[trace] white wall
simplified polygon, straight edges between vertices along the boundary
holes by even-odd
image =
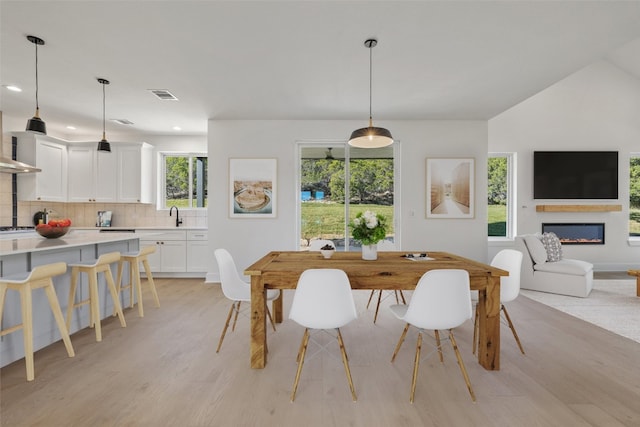
[[[607,62],[598,62],[570,76],[489,121],[489,151],[497,152],[502,151],[517,152],[518,163],[517,208],[517,234],[540,232],[542,222],[605,222],[605,245],[563,246],[564,256],[583,259],[594,263],[596,270],[624,270],[631,267],[637,268],[640,257],[640,247],[631,247],[628,243],[629,153],[640,152],[640,81]],[[569,204],[588,203],[621,204],[623,208],[622,212],[599,213],[537,213],[534,206],[546,202],[533,199],[532,172],[534,150],[598,150],[619,151],[619,201],[553,201],[548,203]],[[490,249],[490,256],[501,248],[493,245]]]
[[[223,247],[229,250],[236,260],[237,268],[241,271],[271,250],[297,250],[299,238],[295,233],[296,213],[295,209],[299,190],[296,186],[296,141],[328,141],[345,140],[352,131],[366,124],[361,121],[226,121],[210,120],[208,133],[209,177],[209,235],[211,259],[216,248]],[[401,200],[400,229],[403,250],[443,250],[481,261],[487,261],[486,229],[486,185],[487,123],[483,121],[386,121],[375,124],[388,128],[400,143]],[[475,217],[471,219],[425,219],[425,161],[426,157],[475,157]],[[278,162],[278,214],[276,219],[230,219],[228,213],[228,158],[276,158]],[[207,281],[218,281],[217,266],[212,262],[213,268],[208,276]]]

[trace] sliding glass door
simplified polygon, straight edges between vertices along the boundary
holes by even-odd
[[[394,223],[395,214],[394,209],[395,197],[394,146],[376,149],[364,149],[352,148],[343,143],[299,143],[299,210],[300,250],[307,250],[312,241],[320,239],[332,241],[338,250],[352,250],[359,249],[360,242],[351,240],[348,223],[359,212],[370,210],[385,216],[389,225],[387,240],[394,241],[395,234]]]

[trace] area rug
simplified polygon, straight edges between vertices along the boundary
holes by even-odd
[[[630,280],[594,280],[593,289],[588,298],[582,298],[559,295],[522,289],[520,294],[529,298],[625,337],[640,343],[640,297],[636,296],[636,282],[634,278]]]

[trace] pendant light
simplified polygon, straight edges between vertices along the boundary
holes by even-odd
[[[390,131],[385,128],[373,127],[372,116],[372,50],[377,44],[377,39],[368,39],[363,43],[370,51],[370,85],[369,89],[370,97],[369,122],[369,126],[365,128],[361,128],[353,131],[349,140],[348,145],[359,148],[379,148],[391,145],[394,141]]]
[[[28,120],[26,128],[26,131],[41,133],[46,135],[46,127],[45,123],[39,116],[38,88],[38,45],[43,45],[45,44],[44,40],[36,36],[28,35],[27,39],[35,45],[35,60],[36,68],[35,66],[36,74],[35,72],[36,80],[36,108],[34,117]]]
[[[97,150],[100,151],[111,152],[110,143],[106,140],[105,121],[105,86],[111,83],[107,80],[102,78],[98,78],[97,81],[102,84],[103,92],[103,131],[102,140],[98,144]]]

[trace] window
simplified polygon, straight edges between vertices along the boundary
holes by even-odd
[[[198,154],[166,153],[162,155],[162,184],[160,208],[168,208],[173,205],[182,208],[205,208],[207,204],[207,171],[208,159],[206,155]]]
[[[299,225],[300,249],[306,249],[312,240],[321,239],[332,240],[338,250],[359,249],[360,242],[351,241],[348,226],[349,219],[353,219],[358,212],[370,210],[385,216],[389,227],[386,240],[395,241],[394,218],[394,187],[396,183],[394,176],[394,146],[375,149],[363,149],[353,148],[343,143],[320,144],[316,143],[299,143]]]
[[[488,234],[489,238],[512,238],[515,234],[515,207],[516,203],[514,190],[515,188],[515,153],[489,153],[487,166],[488,174],[487,204],[488,206]]]
[[[629,179],[629,236],[640,236],[640,153],[631,153],[630,157],[629,172],[630,170]]]

